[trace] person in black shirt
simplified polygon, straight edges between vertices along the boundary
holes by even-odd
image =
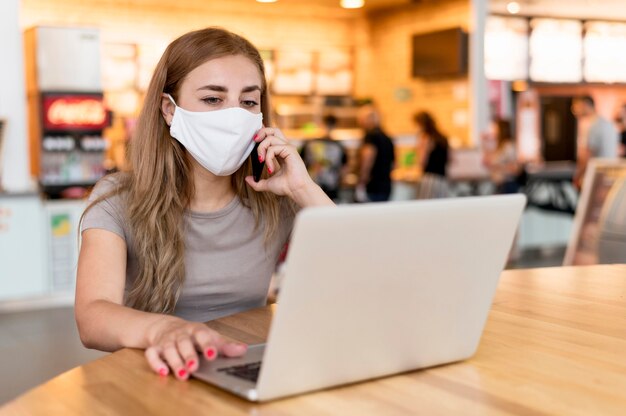
[[[446,178],[446,170],[449,158],[449,147],[448,140],[439,130],[433,117],[428,112],[422,111],[414,115],[414,121],[417,127],[418,143],[418,153],[421,157],[421,166],[423,173],[417,191],[417,199],[441,198],[448,196],[448,186]]]
[[[356,195],[357,201],[363,202],[366,200],[374,202],[388,201],[391,194],[391,172],[395,159],[394,150],[394,146],[390,138],[381,128],[378,114],[372,106],[366,106],[361,109],[359,113],[359,123],[365,131],[362,147],[359,152],[360,156],[360,172]]]

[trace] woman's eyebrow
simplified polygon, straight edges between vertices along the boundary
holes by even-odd
[[[228,88],[224,86],[216,85],[206,85],[197,89],[198,91],[203,90],[208,90],[222,92],[228,92]],[[261,90],[260,86],[256,85],[253,85],[245,87],[240,91],[244,93],[255,91],[257,91],[255,90],[262,91]]]
[[[197,89],[198,91],[203,90],[209,90],[223,92],[227,92],[228,90],[225,86],[213,85],[206,85]]]
[[[251,85],[253,86],[248,86],[243,88],[242,91],[244,93],[250,92],[258,90],[259,91],[261,91],[261,88],[257,85]]]

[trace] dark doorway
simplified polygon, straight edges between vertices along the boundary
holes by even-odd
[[[542,147],[543,157],[545,161],[576,161],[577,124],[576,119],[571,111],[572,97],[564,97],[562,96],[546,97],[541,97],[541,125]]]

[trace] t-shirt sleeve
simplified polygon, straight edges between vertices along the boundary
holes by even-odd
[[[366,144],[370,144],[376,146],[375,139],[376,139],[375,135],[372,134],[368,132],[365,136],[363,140],[363,143]]]
[[[106,197],[95,204],[91,205],[96,200],[100,197],[108,194],[115,189],[116,183],[114,179],[105,177],[98,182],[90,196],[88,202],[91,206],[84,215],[81,225],[81,233],[88,229],[103,229],[115,233],[126,241],[125,224],[121,202],[121,198],[119,194]]]
[[[601,145],[601,133],[597,126],[592,126],[589,130],[587,145],[588,148],[591,152],[593,156],[597,155],[599,149]]]

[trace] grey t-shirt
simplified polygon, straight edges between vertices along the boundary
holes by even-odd
[[[293,225],[294,215],[289,208],[286,199],[281,204],[281,219],[276,237],[265,245],[264,238],[264,221],[260,222],[259,227],[255,229],[255,221],[252,211],[243,205],[239,198],[235,197],[227,206],[215,212],[205,213],[188,211],[184,214],[185,228],[185,281],[173,315],[187,320],[204,322],[264,305],[271,277],[282,249],[287,241]],[[97,228],[113,232],[125,240],[127,247],[126,293],[129,289],[138,273],[138,264],[131,234],[127,220],[123,195],[116,195],[100,202],[91,208],[84,217],[81,230]],[[107,177],[99,182],[92,193],[90,201],[113,190],[116,179]]]
[[[591,157],[606,158],[616,158],[618,155],[618,147],[619,135],[617,130],[611,122],[598,116],[595,121],[590,125],[587,135],[587,146],[591,153]]]

